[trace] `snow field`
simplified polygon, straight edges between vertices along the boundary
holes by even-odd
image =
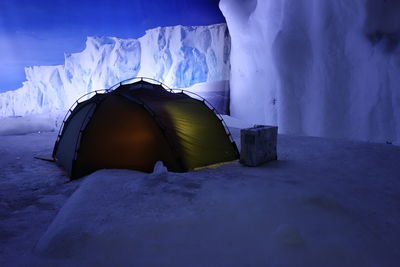
[[[50,266],[125,265],[228,266],[395,266],[399,260],[398,243],[400,232],[397,226],[400,222],[399,201],[400,184],[398,179],[400,150],[395,146],[319,138],[278,135],[278,160],[256,168],[245,167],[234,162],[183,174],[165,172],[161,165],[153,175],[127,170],[101,170],[73,183],[64,183],[69,179],[52,163],[35,160],[31,156],[50,154],[56,136],[54,132],[20,136],[0,136],[0,151],[3,156],[0,168],[1,184],[2,241],[0,247],[2,266]],[[229,125],[239,127],[248,126],[247,122],[225,117]],[[239,137],[239,128],[231,128],[236,141]]]

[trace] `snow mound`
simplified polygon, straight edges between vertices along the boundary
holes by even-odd
[[[117,83],[126,79],[138,76],[153,78],[160,81],[173,88],[185,88],[197,83],[229,79],[230,64],[229,66],[230,39],[226,24],[216,24],[208,26],[184,26],[160,27],[146,31],[145,35],[138,39],[123,39],[112,37],[88,37],[86,41],[86,48],[81,53],[66,54],[64,64],[56,66],[34,66],[25,68],[27,82],[23,82],[23,87],[14,91],[10,91],[0,94],[0,116],[11,116],[50,112],[68,109],[77,98],[91,91],[108,88]]]
[[[163,234],[156,228],[161,224],[166,224],[167,229],[172,222],[182,222],[182,217],[191,216],[189,200],[200,185],[197,182],[183,174],[166,173],[159,163],[155,168],[155,172],[151,174],[128,170],[102,170],[89,175],[67,202],[36,246],[36,251],[47,259],[64,259],[72,257],[84,258],[90,261],[86,263],[90,265],[96,262],[117,262],[124,264],[143,261],[152,259],[142,256],[152,254],[158,246],[163,247],[171,245],[160,240],[160,243],[149,237],[155,234]],[[109,250],[106,254],[98,252],[103,250]],[[159,178],[168,175],[168,180]],[[124,257],[118,260],[122,254]],[[165,234],[170,235],[167,231]]]
[[[399,183],[397,177],[399,166],[396,161],[400,152],[398,147],[380,144],[369,144],[319,138],[284,136],[278,138],[279,160],[256,168],[245,167],[235,162],[186,173],[165,173],[160,162],[155,167],[155,172],[151,174],[125,170],[102,170],[87,176],[79,188],[65,204],[36,246],[36,252],[40,255],[39,264],[48,261],[57,266],[92,266],[97,264],[128,266],[306,266],[396,266],[399,255],[397,245],[400,235],[397,225],[400,217],[397,211],[398,199],[394,197]]]

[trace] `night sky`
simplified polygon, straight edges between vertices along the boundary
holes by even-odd
[[[218,0],[98,0],[94,1],[80,0],[0,0],[0,92],[21,87],[21,82],[25,80],[24,67],[35,65],[54,65],[63,63],[64,53],[78,52],[84,49],[85,41],[87,36],[112,36],[124,38],[137,38],[143,35],[145,30],[159,26],[186,25],[207,25],[226,21],[218,8]]]

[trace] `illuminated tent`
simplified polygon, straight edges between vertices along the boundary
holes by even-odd
[[[68,174],[73,179],[81,177],[99,169],[117,168],[122,169],[132,169],[147,172],[151,172],[156,161],[162,161],[169,171],[178,172],[183,172],[215,163],[230,161],[238,158],[238,152],[235,144],[227,133],[221,119],[203,101],[192,98],[183,92],[175,93],[168,91],[160,85],[141,80],[134,83],[121,85],[114,90],[104,93],[97,93],[91,98],[76,105],[65,122],[55,144],[53,152],[53,158]]]

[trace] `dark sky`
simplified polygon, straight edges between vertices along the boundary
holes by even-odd
[[[218,7],[219,0],[81,0],[0,0],[0,92],[21,87],[21,82],[25,80],[24,66],[63,64],[64,53],[78,52],[84,49],[85,40],[87,36],[112,36],[124,38],[137,38],[143,35],[145,30],[159,26],[186,25],[208,25],[225,21]]]

